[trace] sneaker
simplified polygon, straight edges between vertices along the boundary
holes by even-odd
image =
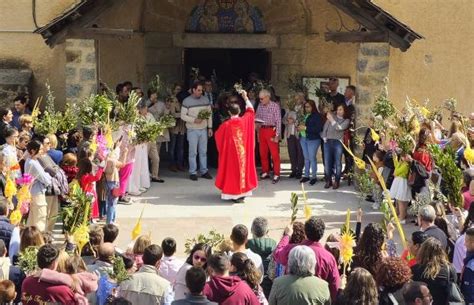
[[[141,188],[138,190],[142,193],[147,191],[147,188]]]
[[[123,197],[119,197],[118,203],[121,204],[127,205],[131,205],[132,204],[131,199],[129,196],[121,196]]]
[[[311,180],[307,177],[302,177],[300,181],[300,183],[305,183]]]
[[[272,180],[272,184],[275,184],[279,182],[280,178],[279,176],[274,176]]]
[[[136,192],[130,192],[129,194],[133,196],[139,196],[143,193],[140,191]]]
[[[311,179],[309,184],[312,185],[316,184],[317,183],[317,179],[316,178],[312,178],[314,179]]]
[[[208,173],[210,172],[206,172],[206,173],[201,175],[201,178],[208,179],[208,180],[212,180],[214,178]]]
[[[197,175],[195,174],[191,174],[190,176],[190,180],[195,181],[199,180],[198,179]]]
[[[260,177],[261,180],[264,180],[269,178],[269,174],[267,173],[262,173]]]
[[[151,181],[154,182],[159,183],[163,183],[166,182],[162,179],[158,178],[152,178]]]

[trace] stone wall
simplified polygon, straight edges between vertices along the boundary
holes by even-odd
[[[4,69],[0,67],[0,107],[11,107],[13,103],[12,102],[15,97],[20,94],[30,93],[31,80],[32,76],[32,70],[25,68],[21,68],[13,69],[15,68]]]
[[[65,52],[66,58],[66,99],[73,102],[77,102],[93,93],[97,92],[97,67],[95,41],[91,39],[67,39]]]
[[[384,80],[388,75],[389,69],[390,47],[388,43],[361,43],[359,47],[357,58],[356,82],[358,93],[356,104],[358,122],[358,126],[366,126],[366,124],[371,115],[371,108],[375,99],[381,91],[384,84]]]

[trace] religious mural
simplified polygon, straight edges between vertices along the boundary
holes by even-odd
[[[203,0],[202,3],[194,7],[188,19],[186,27],[186,32],[211,33],[265,33],[265,28],[261,11],[255,6],[250,5],[246,0]]]

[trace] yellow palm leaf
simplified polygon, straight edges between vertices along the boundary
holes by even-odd
[[[16,225],[19,224],[22,218],[22,217],[21,213],[19,209],[15,209],[10,215],[10,222],[12,225]]]
[[[469,163],[470,164],[474,164],[474,150],[472,148],[468,147],[464,150],[464,157]]]
[[[340,244],[340,253],[343,264],[346,266],[350,264],[352,260],[353,256],[353,248],[355,245],[355,240],[353,235],[349,230],[342,234]]]
[[[365,169],[366,163],[361,159],[354,155],[350,148],[348,148],[341,140],[341,143],[346,151],[352,156],[357,167],[362,170],[363,169]]]
[[[312,209],[310,205],[306,204],[305,203],[304,210],[304,214],[306,219],[309,220],[307,219],[311,218],[312,214]]]
[[[378,142],[380,140],[380,136],[376,133],[374,129],[370,128],[371,137],[373,141]]]
[[[11,201],[14,195],[15,196],[17,193],[17,188],[15,183],[10,177],[10,175],[7,175],[7,176],[4,193],[6,198],[7,198]]]

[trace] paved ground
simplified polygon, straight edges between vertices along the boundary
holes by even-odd
[[[152,240],[156,243],[160,243],[163,238],[170,236],[175,238],[178,243],[178,255],[183,257],[185,240],[213,229],[228,236],[233,225],[241,223],[249,227],[254,217],[263,216],[268,218],[270,229],[269,235],[278,240],[281,236],[283,229],[289,222],[290,214],[290,204],[289,200],[291,192],[301,192],[301,187],[297,180],[284,178],[276,185],[272,185],[270,180],[261,181],[253,197],[249,197],[244,204],[233,204],[222,201],[213,181],[202,179],[196,182],[189,180],[186,173],[173,173],[163,169],[160,176],[167,181],[163,184],[153,183],[151,188],[145,193],[138,197],[133,197],[134,203],[130,205],[119,205],[117,213],[120,232],[118,245],[125,248],[131,239],[130,233],[144,207],[144,212],[142,224],[143,234],[151,234]],[[354,187],[348,187],[346,183],[337,191],[323,189],[323,182],[319,182],[314,186],[306,185],[308,201],[312,208],[313,215],[322,217],[325,221],[327,226],[326,235],[339,230],[345,220],[346,210],[351,208],[353,225],[355,226],[355,212],[361,206],[364,211],[363,225],[369,222],[380,222],[382,213],[372,211],[370,202],[362,202],[360,206]],[[299,219],[304,220],[302,207],[298,215]],[[414,225],[408,225],[407,231],[414,231]]]

